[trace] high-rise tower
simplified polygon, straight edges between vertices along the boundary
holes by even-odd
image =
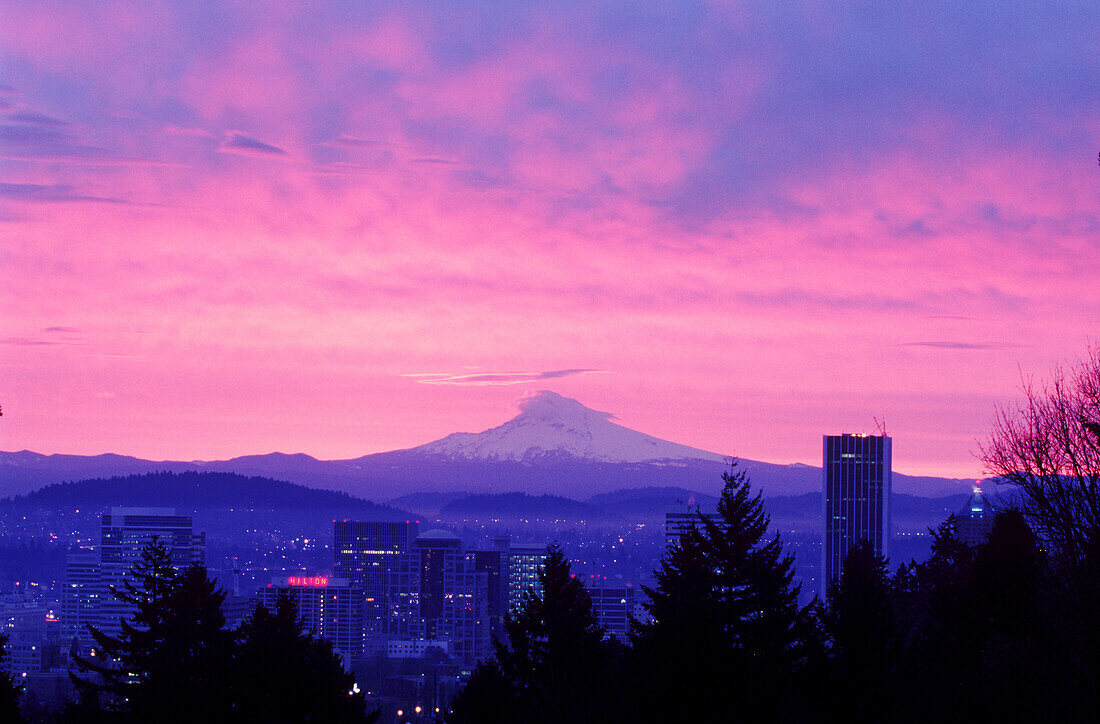
[[[823,497],[824,535],[822,577],[822,594],[826,591],[829,583],[840,574],[844,560],[851,548],[862,540],[870,541],[876,554],[887,556],[891,534],[891,516],[890,509],[892,482],[890,437],[855,434],[823,436]]]
[[[100,571],[101,579],[99,611],[100,629],[111,635],[117,635],[121,628],[121,619],[131,616],[135,608],[119,600],[110,593],[111,587],[121,588],[131,569],[140,560],[144,546],[155,539],[167,548],[174,568],[180,572],[193,563],[205,563],[205,533],[193,533],[191,516],[177,515],[173,508],[112,508],[111,512],[101,517]]]
[[[368,631],[377,632],[382,630],[386,615],[386,576],[396,569],[398,557],[409,551],[412,543],[418,533],[418,521],[393,522],[375,521],[345,521],[334,521],[334,571],[336,575],[348,579],[352,587],[361,591],[364,597],[364,622]]]

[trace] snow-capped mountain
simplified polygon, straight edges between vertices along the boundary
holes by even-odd
[[[480,433],[456,433],[415,448],[372,454],[348,460],[319,460],[303,454],[275,453],[245,456],[221,461],[151,461],[111,454],[93,456],[43,455],[27,451],[0,454],[0,497],[26,493],[51,483],[161,471],[179,472],[197,470],[266,477],[313,487],[337,490],[380,502],[415,493],[487,493],[519,492],[565,496],[580,500],[626,488],[676,487],[717,496],[729,461],[726,456],[655,438],[616,424],[612,414],[597,411],[550,391],[538,391],[520,401],[520,414],[503,424]],[[795,495],[821,490],[821,469],[801,464],[782,465],[743,459],[738,463],[767,495]],[[927,477],[912,477],[894,473],[894,492],[936,496],[969,490],[971,482]]]
[[[455,459],[494,461],[532,461],[548,457],[564,457],[593,462],[612,463],[631,463],[692,460],[704,460],[721,463],[726,460],[724,456],[656,438],[613,423],[614,415],[590,409],[579,402],[548,390],[531,393],[519,402],[520,414],[500,426],[478,433],[455,433],[407,452],[443,456]]]

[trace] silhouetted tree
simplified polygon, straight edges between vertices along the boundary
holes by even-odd
[[[467,688],[454,702],[451,722],[610,722],[622,720],[621,698],[615,682],[612,648],[605,640],[605,630],[597,624],[588,590],[570,572],[570,566],[559,547],[551,544],[539,573],[541,593],[526,591],[522,604],[505,618],[506,642],[495,642],[496,661],[484,663],[476,669]]]
[[[657,588],[645,590],[650,600],[645,605],[653,620],[633,627],[632,638],[636,655],[636,671],[647,672],[642,690],[645,711],[652,720],[714,721],[726,719],[732,710],[750,721],[799,717],[799,702],[793,689],[797,671],[808,661],[810,641],[816,640],[812,609],[798,607],[799,587],[793,583],[793,557],[784,554],[778,534],[768,538],[769,519],[763,507],[760,492],[753,494],[747,474],[733,466],[724,476],[725,485],[717,507],[717,521],[701,515],[696,525],[681,536],[679,544],[670,547],[656,572]]]
[[[72,676],[83,699],[99,703],[118,720],[180,722],[217,719],[228,711],[228,676],[232,650],[232,634],[226,627],[221,607],[225,594],[208,577],[205,567],[193,565],[180,574],[172,566],[169,550],[156,538],[146,546],[122,588],[111,591],[120,600],[135,606],[132,619],[123,619],[119,636],[110,636],[90,625],[97,655],[77,659],[77,667],[85,676]]]
[[[0,721],[7,722],[18,722],[22,721],[19,708],[20,699],[23,693],[21,685],[17,685],[12,677],[4,670],[0,670]],[[6,633],[0,633],[0,659],[4,659],[9,638]]]
[[[340,658],[333,650],[331,644],[306,630],[300,617],[297,601],[288,589],[279,590],[274,612],[259,604],[238,630],[238,647],[234,662],[234,703],[232,720],[279,723],[308,722],[358,723],[376,721],[381,710],[366,716],[364,695],[354,689],[354,677],[345,672]]]
[[[1037,387],[1029,381],[1024,386],[1025,402],[1015,409],[1001,408],[988,442],[980,447],[981,457],[988,472],[1003,482],[1018,486],[1022,494],[1020,505],[1030,525],[1049,546],[1063,568],[1078,569],[1100,529],[1100,345],[1090,349],[1078,366],[1070,369],[1055,367],[1049,382]]]
[[[882,556],[877,555],[869,542],[863,541],[851,548],[845,559],[840,577],[829,585],[828,596],[827,630],[831,635],[834,663],[833,676],[828,688],[836,708],[831,712],[835,716],[846,721],[883,721],[888,719],[895,700],[894,690],[897,679],[898,647],[898,623],[886,561]]]

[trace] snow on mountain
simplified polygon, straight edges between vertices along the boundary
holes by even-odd
[[[590,462],[629,463],[693,460],[725,462],[725,456],[662,440],[613,423],[614,415],[589,409],[577,401],[547,390],[531,392],[519,402],[520,414],[502,425],[479,433],[454,433],[434,442],[412,449],[407,452],[459,459],[497,461],[532,461],[550,456],[573,458]]]

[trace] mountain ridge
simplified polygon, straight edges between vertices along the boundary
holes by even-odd
[[[0,497],[26,493],[52,483],[136,473],[200,471],[225,472],[273,478],[310,487],[340,491],[374,500],[388,500],[425,491],[466,494],[508,492],[559,495],[579,499],[624,488],[653,487],[681,487],[716,496],[731,458],[653,437],[613,423],[611,414],[589,409],[579,402],[544,390],[521,399],[519,415],[482,433],[455,433],[421,446],[340,460],[320,460],[304,453],[249,455],[218,461],[153,461],[110,453],[92,456],[44,455],[25,450],[13,453],[0,452]],[[781,464],[739,459],[754,483],[768,494],[791,495],[820,490],[822,469],[801,463]],[[908,476],[894,472],[894,491],[930,497],[968,491],[972,481],[926,476]]]

